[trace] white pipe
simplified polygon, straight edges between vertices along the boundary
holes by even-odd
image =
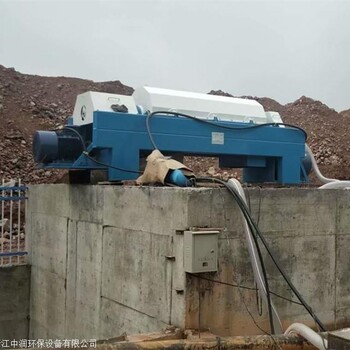
[[[350,187],[350,181],[333,181],[335,182],[330,182],[323,185],[318,188],[321,189],[341,189],[341,188],[345,189],[349,189]]]
[[[319,350],[327,350],[328,348],[328,340],[324,339],[318,334],[310,328],[303,324],[299,323],[293,323],[292,325],[288,327],[284,334],[287,335],[292,334],[290,333],[295,333],[303,337]]]
[[[261,261],[260,261],[255,244],[252,237],[252,233],[244,216],[242,212],[242,216],[244,220],[244,228],[246,240],[247,241],[249,254],[253,270],[254,277],[257,284],[259,290],[266,304],[267,302],[267,293],[265,284],[262,273]],[[245,204],[247,204],[246,196],[245,195],[244,190],[240,182],[236,179],[228,179],[228,185],[241,197]],[[283,331],[282,324],[276,309],[271,301],[272,314],[273,322],[276,334],[281,334]]]
[[[350,189],[350,181],[346,181],[335,179],[327,178],[323,176],[318,167],[317,163],[311,150],[307,144],[306,147],[307,152],[311,159],[312,164],[312,168],[314,171],[317,177],[324,185],[320,186],[319,189]]]
[[[307,144],[305,144],[306,148],[306,150],[311,159],[312,167],[313,171],[314,169],[315,174],[320,181],[325,184],[335,182],[339,182],[339,180],[335,179],[327,178],[324,176],[323,176],[318,167],[317,163],[311,150]]]

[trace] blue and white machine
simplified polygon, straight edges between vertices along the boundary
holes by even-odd
[[[53,131],[37,131],[34,137],[33,146],[34,159],[42,168],[63,168],[73,170],[87,170],[102,169],[108,171],[108,180],[113,181],[137,179],[140,171],[140,159],[150,153],[156,146],[163,154],[176,155],[213,156],[219,158],[220,167],[235,168],[243,168],[244,181],[251,183],[270,182],[284,184],[298,184],[308,181],[305,157],[305,148],[306,134],[301,129],[284,125],[278,113],[266,112],[258,102],[251,100],[146,87],[135,90],[133,96],[128,96],[94,92],[87,92],[78,96],[73,114],[65,128]],[[182,113],[194,118],[181,116]]]

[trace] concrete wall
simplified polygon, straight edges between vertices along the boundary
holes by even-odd
[[[254,287],[250,264],[243,234],[242,220],[237,206],[225,189],[196,189],[96,186],[40,185],[30,187],[27,222],[31,254],[30,259],[32,266],[30,338],[106,338],[118,336],[124,332],[128,334],[157,331],[171,324],[184,328],[208,328],[219,335],[254,334],[261,333],[248,314],[247,309],[262,327],[268,330],[265,305],[259,317],[255,291],[240,289],[199,279],[183,272],[183,230],[193,227],[222,227],[219,239],[219,273],[205,274],[207,278]],[[350,322],[350,288],[348,247],[350,242],[350,193],[342,190],[284,189],[252,189],[249,194],[252,213],[287,273],[323,321],[332,327]],[[285,325],[297,320],[314,325],[301,306],[273,297]],[[295,299],[266,255],[267,268],[272,290],[285,297]]]
[[[30,281],[30,266],[14,266],[12,267],[1,267],[0,270],[0,339],[9,340],[8,346],[12,340],[28,339],[29,323],[29,293],[30,289],[29,285]]]

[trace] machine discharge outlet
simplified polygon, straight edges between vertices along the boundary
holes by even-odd
[[[219,231],[207,231],[204,230],[200,231],[184,231],[184,268],[185,272],[194,273],[213,272],[217,271],[218,249],[218,237]]]

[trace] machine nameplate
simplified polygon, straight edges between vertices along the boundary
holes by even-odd
[[[224,145],[224,133],[216,132],[212,132],[212,144]]]

